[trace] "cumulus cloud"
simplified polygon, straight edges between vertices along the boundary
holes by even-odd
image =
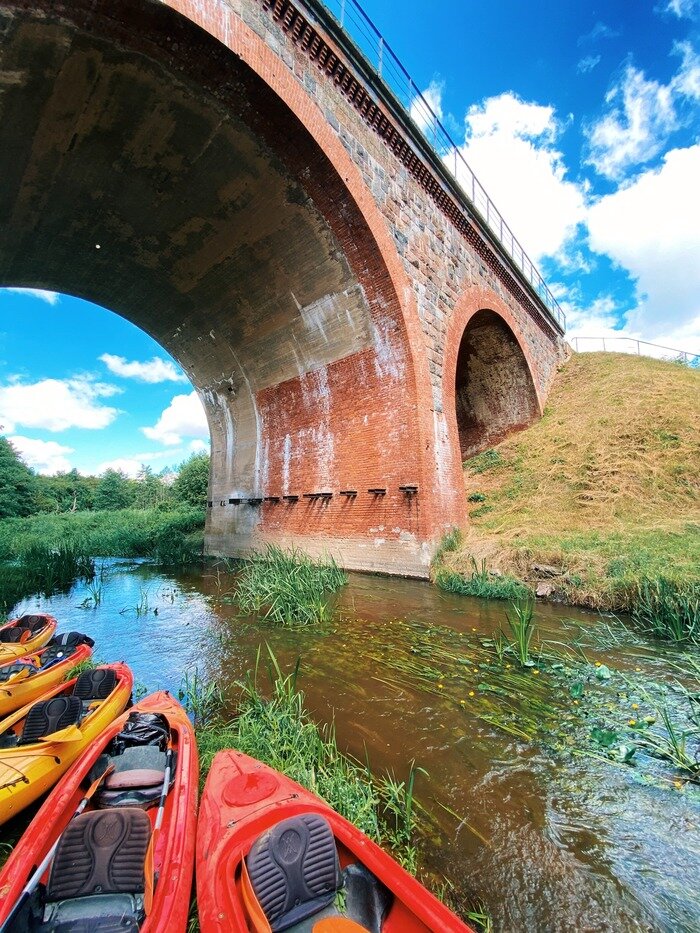
[[[30,288],[8,287],[10,288],[0,289],[0,291],[5,291],[17,294],[25,295],[39,299],[51,305],[57,304],[60,299],[60,293],[41,289]]]
[[[522,100],[511,91],[469,107],[466,117],[466,140],[460,151],[517,238],[536,264],[544,255],[554,255],[574,233],[577,225],[585,217],[585,201],[583,188],[567,178],[562,153],[556,148],[556,141],[562,130],[553,107]],[[458,178],[469,194],[471,190],[471,180],[466,170],[460,168],[458,162]],[[445,159],[452,166],[452,156]]]
[[[155,470],[161,469],[163,460],[171,462],[185,456],[187,452],[185,448],[179,449],[170,449],[166,451],[149,451],[116,458],[100,463],[95,470],[95,475],[101,475],[108,470],[114,470],[122,473],[131,478],[136,478],[144,465],[150,466]]]
[[[649,339],[647,335],[663,336],[667,339],[685,331],[700,315],[700,228],[697,222],[700,211],[700,144],[667,152],[661,168],[643,173],[631,183],[604,197],[591,206],[588,217],[589,238],[591,249],[609,256],[637,281],[638,307],[628,316],[628,325]]]
[[[68,472],[73,468],[66,455],[73,453],[74,449],[54,441],[46,441],[30,438],[20,435],[13,435],[9,439],[29,467],[42,474],[51,475],[61,472]]]
[[[124,357],[106,353],[99,357],[100,361],[104,362],[108,369],[116,375],[126,378],[132,378],[142,382],[154,384],[167,381],[186,382],[187,378],[175,365],[172,361],[155,357],[148,361],[127,361]]]
[[[628,62],[619,78],[608,91],[605,97],[606,111],[600,119],[585,127],[588,147],[587,161],[598,173],[611,180],[620,181],[630,169],[649,161],[661,153],[671,134],[683,124],[683,106],[689,100],[700,99],[700,59],[689,41],[674,45],[674,53],[681,56],[681,65],[667,85],[647,78],[644,72]]]
[[[182,443],[184,437],[205,439],[209,437],[208,423],[198,394],[194,391],[188,394],[178,395],[173,398],[170,404],[162,413],[155,425],[141,429],[148,438],[170,446],[174,446]]]
[[[0,422],[6,431],[14,431],[17,425],[32,428],[40,428],[55,432],[75,428],[96,429],[103,428],[112,423],[119,413],[116,408],[102,404],[101,399],[111,397],[121,391],[115,386],[95,381],[87,377],[76,377],[63,380],[44,379],[34,383],[26,383],[16,380],[0,387]]]

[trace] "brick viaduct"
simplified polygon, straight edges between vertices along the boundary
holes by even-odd
[[[333,552],[345,566],[425,576],[434,547],[447,526],[466,522],[461,461],[539,416],[565,345],[561,331],[454,185],[409,118],[399,118],[379,80],[373,84],[325,19],[285,0],[0,0],[0,285],[41,287],[78,295],[111,309],[148,332],[180,362],[203,400],[210,426],[213,453],[206,538],[211,553],[235,554],[264,541],[295,542],[310,552]]]

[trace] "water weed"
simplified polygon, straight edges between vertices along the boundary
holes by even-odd
[[[518,600],[527,597],[531,591],[524,585],[509,575],[495,575],[488,570],[485,560],[478,564],[472,556],[471,560],[472,568],[471,576],[468,577],[452,569],[435,564],[434,577],[435,583],[443,590],[460,595],[471,596],[490,599]]]
[[[663,576],[653,580],[645,579],[638,584],[633,604],[632,615],[634,621],[642,631],[648,634],[675,642],[691,642],[700,644],[700,583],[678,583]]]
[[[330,617],[330,599],[331,595],[347,583],[347,574],[329,557],[315,560],[296,549],[285,550],[270,544],[264,551],[254,552],[243,561],[236,588],[236,599],[242,611],[248,613],[259,612],[263,618],[284,626],[305,625],[327,621]]]
[[[512,637],[509,641],[509,648],[515,655],[522,667],[533,667],[535,662],[530,658],[529,650],[534,628],[533,620],[534,616],[534,603],[531,598],[512,603],[511,611],[505,613]]]

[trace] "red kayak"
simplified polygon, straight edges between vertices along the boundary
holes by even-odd
[[[202,933],[301,930],[317,933],[368,931],[375,933],[474,933],[468,927],[382,849],[315,795],[281,774],[240,752],[228,750],[216,754],[201,799],[197,841],[197,902]]]
[[[0,930],[4,933],[23,933],[28,930],[135,931],[174,933],[186,930],[194,864],[198,783],[198,759],[193,728],[183,708],[165,691],[145,698],[105,729],[57,784],[14,849],[0,875]]]

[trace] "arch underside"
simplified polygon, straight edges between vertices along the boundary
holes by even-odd
[[[416,421],[411,358],[398,302],[378,251],[367,250],[368,227],[330,162],[305,129],[256,73],[192,24],[158,4],[124,3],[118,20],[107,3],[0,2],[0,283],[61,290],[110,308],[148,332],[180,362],[205,404],[212,437],[211,508],[206,529],[211,550],[234,553],[266,537],[315,536],[320,550],[325,538],[370,539],[378,554],[394,547],[408,556],[398,570],[416,571],[423,534],[420,512],[397,487],[415,481],[420,454],[411,425]],[[305,501],[304,493],[385,487],[390,493],[379,503],[374,499]],[[362,543],[341,556],[347,566],[383,566]],[[271,501],[242,508],[229,505],[229,499],[268,497]],[[292,493],[301,497],[295,508],[271,500]],[[386,527],[379,547],[373,530]]]
[[[458,353],[455,385],[457,423],[462,461],[468,459],[505,439],[509,435],[532,424],[540,415],[536,391],[528,364],[520,345],[506,322],[495,311],[481,310],[471,318],[463,334]]]

